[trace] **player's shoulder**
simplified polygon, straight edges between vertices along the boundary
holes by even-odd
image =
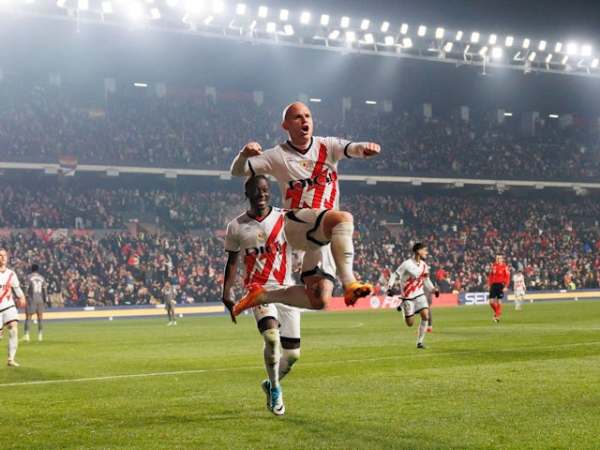
[[[241,225],[250,221],[250,217],[248,216],[247,212],[243,212],[230,221],[227,225],[228,230],[234,230],[236,229]]]

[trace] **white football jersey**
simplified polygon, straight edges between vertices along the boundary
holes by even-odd
[[[339,160],[350,157],[346,151],[351,141],[330,137],[313,137],[309,148],[303,152],[295,147],[288,141],[273,148],[266,150],[260,155],[249,158],[246,163],[250,172],[256,175],[271,175],[275,177],[280,187],[285,207],[291,209],[304,208],[327,209],[338,209],[339,203],[339,187],[337,169]]]
[[[260,221],[245,213],[239,216],[228,224],[225,241],[225,251],[240,252],[244,254],[245,273],[244,286],[248,287],[251,283],[267,287],[290,286],[294,284],[292,276],[292,248],[286,243],[284,230],[285,210],[273,206],[270,213]]]
[[[22,297],[23,295],[18,278],[15,272],[7,268],[4,272],[0,272],[0,310],[8,308],[15,305],[14,301],[13,292],[19,297]]]
[[[516,292],[525,292],[526,289],[524,275],[518,273],[513,276],[513,290]]]
[[[411,258],[403,262],[390,277],[388,284],[388,289],[392,289],[398,277],[400,279],[401,289],[401,297],[406,300],[414,299],[425,294],[425,289],[429,292],[433,291],[434,287],[429,278],[429,266],[422,260],[418,262]]]

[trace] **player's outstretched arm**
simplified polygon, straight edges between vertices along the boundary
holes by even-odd
[[[240,177],[254,175],[253,171],[250,165],[247,164],[249,158],[259,156],[263,154],[261,145],[258,143],[253,141],[246,144],[236,157],[231,165],[230,170],[231,175]]]
[[[233,313],[233,307],[235,303],[232,299],[231,292],[235,283],[235,278],[237,273],[239,252],[228,251],[228,257],[225,268],[225,272],[223,286],[222,302],[229,311],[231,320],[235,323],[237,323],[235,316]]]
[[[380,154],[381,148],[379,144],[371,142],[354,142],[349,144],[346,150],[347,154],[352,158],[368,158],[376,156]]]

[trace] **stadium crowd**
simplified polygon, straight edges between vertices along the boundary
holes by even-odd
[[[82,163],[92,163],[218,169],[227,169],[235,153],[249,140],[257,140],[266,148],[284,139],[279,126],[281,105],[264,104],[258,107],[249,96],[233,101],[222,99],[215,103],[208,97],[188,95],[159,98],[150,95],[108,94],[103,104],[83,107],[68,90],[56,88],[16,89],[0,86],[0,145],[3,161],[56,162],[67,155]],[[548,119],[538,120],[534,136],[522,134],[518,116],[500,125],[493,114],[485,114],[466,122],[458,118],[435,115],[426,121],[421,113],[387,112],[361,104],[342,116],[341,109],[328,105],[314,105],[317,134],[376,141],[383,145],[383,157],[368,161],[348,162],[344,173],[383,173],[395,175],[580,180],[597,178],[600,174],[600,132],[597,120],[587,124],[579,121],[562,128],[557,120]]]
[[[0,209],[0,227],[5,229],[0,240],[11,252],[12,264],[23,277],[31,263],[38,263],[48,278],[50,290],[56,305],[142,304],[161,300],[160,288],[167,279],[179,288],[179,302],[219,301],[224,261],[222,235],[225,224],[245,209],[244,200],[240,194],[207,192],[181,193],[175,191],[118,188],[113,191],[101,189],[82,191],[63,187],[57,190],[45,189],[43,200],[20,203],[34,195],[25,188],[12,191]],[[373,195],[347,193],[343,196],[341,207],[353,213],[357,224],[356,255],[356,272],[363,278],[374,283],[380,293],[391,271],[408,255],[410,246],[419,239],[430,245],[432,276],[444,292],[485,290],[488,267],[497,252],[503,254],[514,268],[524,271],[529,289],[563,289],[565,276],[569,275],[577,287],[600,288],[600,204],[592,199],[581,198],[561,199],[538,198],[530,199],[496,195],[469,196],[454,194],[427,195],[423,194]],[[123,214],[166,209],[172,219],[177,220],[184,232],[154,234],[143,232],[133,235],[123,230]],[[85,223],[94,228],[118,228],[95,233],[84,231],[52,235],[26,230],[10,233],[9,228],[53,227],[56,223],[71,229],[72,212],[62,206],[68,204],[85,211]]]

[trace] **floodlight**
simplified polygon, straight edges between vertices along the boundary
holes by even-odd
[[[268,8],[265,6],[259,6],[258,13],[258,17],[261,18],[266,18],[268,14]]]
[[[409,25],[405,23],[403,23],[400,28],[400,29],[401,34],[405,34],[404,35],[408,33]]]
[[[266,26],[266,29],[267,33],[275,33],[276,31],[276,24],[273,22],[268,22]]]
[[[333,30],[333,31],[329,33],[328,38],[333,40],[338,39],[340,35],[340,31],[338,30]]]
[[[365,43],[369,44],[373,44],[374,42],[374,38],[373,34],[369,33],[367,33],[364,35],[364,39]]]
[[[294,29],[292,25],[290,24],[286,24],[284,27],[284,33],[288,36],[293,36],[294,34]]]
[[[224,12],[225,6],[223,0],[213,0],[212,5],[212,10],[214,14],[221,14]]]
[[[89,9],[89,0],[78,0],[78,9],[82,11],[85,11]]]
[[[514,37],[512,36],[507,36],[505,39],[505,46],[508,47],[512,47],[512,46],[514,42]]]
[[[367,19],[363,19],[360,26],[361,30],[365,31],[369,29],[370,23],[371,22]]]
[[[547,55],[545,60],[546,64],[549,64],[551,61],[553,57],[553,53],[552,55],[551,53]]]
[[[535,60],[536,56],[536,52],[534,51],[530,53],[528,57],[529,61],[532,62]]]
[[[138,21],[142,19],[143,15],[143,9],[141,5],[136,1],[128,4],[128,9],[127,14],[131,21]]]
[[[113,6],[111,2],[112,1],[104,1],[101,3],[101,7],[103,14],[112,14],[113,12]]]
[[[590,67],[594,69],[598,68],[599,64],[599,60],[598,58],[594,58],[592,62]]]
[[[471,38],[470,39],[471,43],[475,44],[479,42],[480,37],[480,33],[475,31],[471,34]]]
[[[547,42],[543,40],[539,42],[538,46],[538,50],[541,51],[545,51],[547,47]]]
[[[488,42],[489,45],[495,45],[497,42],[497,35],[495,34],[490,34]]]
[[[450,42],[450,41],[446,43],[443,48],[444,50],[444,52],[448,53],[452,51],[453,47],[453,42]]]
[[[345,34],[345,38],[348,43],[352,43],[356,41],[356,33],[353,31],[347,31]]]
[[[381,24],[381,28],[380,29],[382,33],[387,33],[389,29],[390,25],[391,24],[387,21],[385,21]]]
[[[435,32],[435,38],[438,39],[443,39],[445,34],[445,29],[441,27],[438,27]]]
[[[461,41],[464,35],[463,31],[459,30],[460,31],[457,31],[455,38],[456,41]]]
[[[419,25],[418,30],[417,32],[418,36],[422,37],[425,36],[427,29],[428,28],[424,25]]]
[[[488,47],[487,46],[483,46],[480,50],[479,53],[481,57],[485,57],[487,53],[488,49]]]
[[[591,45],[587,44],[586,44],[581,47],[581,55],[585,57],[587,57],[591,56],[592,52],[592,48]]]
[[[330,16],[327,14],[322,14],[320,20],[320,25],[323,26],[328,26],[330,22]]]
[[[503,56],[503,49],[500,47],[494,47],[492,50],[492,58],[497,59],[501,59]]]
[[[531,46],[530,45],[531,42],[529,38],[525,38],[522,43],[522,47],[523,49],[527,49]]]
[[[562,48],[563,48],[563,44],[561,42],[557,42],[555,46],[555,52],[557,53],[561,52]]]
[[[385,45],[392,46],[390,45],[394,45],[395,41],[394,37],[389,35],[385,37]]]
[[[311,15],[311,13],[307,11],[303,11],[301,14],[300,19],[301,24],[302,24],[306,25],[310,23]]]
[[[567,54],[570,55],[574,55],[578,54],[578,47],[577,43],[573,42],[572,42],[567,45]]]
[[[348,28],[350,23],[350,21],[349,17],[345,16],[341,18],[340,22],[340,26],[343,28]]]
[[[411,48],[413,45],[411,38],[407,37],[405,38],[403,38],[402,43],[403,47],[406,48]]]
[[[150,11],[150,16],[153,18],[151,19],[157,20],[161,18],[161,14],[158,8],[152,8]]]
[[[289,18],[289,10],[285,9],[281,9],[280,12],[279,19],[282,21],[287,21]]]
[[[239,15],[245,15],[247,10],[247,8],[246,4],[240,3],[236,5],[236,14]],[[174,0],[170,0],[172,1]]]

